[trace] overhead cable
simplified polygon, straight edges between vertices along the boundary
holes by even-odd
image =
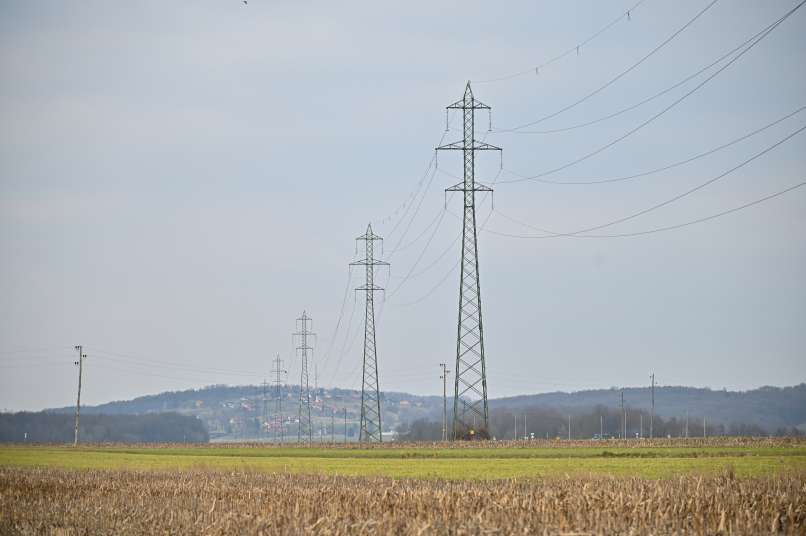
[[[533,180],[547,176],[582,162],[600,153],[622,141],[660,117],[688,97],[701,88],[748,52],[772,32],[785,20],[802,7],[806,0],[802,1],[774,23],[747,47],[727,63],[689,91],[652,116],[624,134],[597,149],[563,165],[532,176],[522,176],[517,179],[503,180],[499,183],[514,183]]]
[[[639,0],[638,2],[607,24],[582,41],[554,57],[542,63],[531,68],[495,78],[480,80],[473,80],[473,84],[484,84],[504,81],[512,79],[532,73],[539,74],[540,70],[574,53],[578,53],[582,48],[591,42],[618,23],[624,20],[631,20],[632,14],[646,0]]]
[[[636,62],[601,86],[574,102],[550,114],[544,116],[538,119],[515,127],[496,130],[499,132],[506,132],[518,130],[535,125],[559,115],[581,104],[610,86],[625,76],[659,51],[689,27],[715,4],[719,0],[712,0],[705,7],[686,23],[648,53]]]
[[[806,180],[785,189],[733,208],[729,209],[704,217],[677,224],[653,228],[646,230],[626,233],[610,234],[563,235],[543,236],[517,235],[490,230],[486,230],[486,232],[497,235],[518,238],[555,238],[558,236],[565,236],[571,238],[592,238],[596,239],[633,237],[646,235],[678,229],[719,218],[726,215],[731,214],[781,196],[806,185]],[[521,222],[522,225],[531,226]]]
[[[536,182],[548,184],[563,185],[591,185],[621,182],[651,175],[672,169],[692,162],[705,157],[732,146],[760,133],[796,115],[806,109],[806,104],[775,120],[732,140],[713,148],[688,158],[646,171],[630,175],[600,179],[585,179],[555,180],[536,178],[530,179]],[[506,172],[517,176],[524,177],[516,172],[506,169]]]
[[[542,130],[520,130],[500,131],[493,128],[493,133],[528,134],[549,134],[565,132],[593,125],[619,116],[627,112],[631,111],[660,97],[681,86],[720,63],[735,53],[743,48],[769,28],[769,26],[767,26],[712,62],[674,84],[634,104],[595,119],[564,127]]]

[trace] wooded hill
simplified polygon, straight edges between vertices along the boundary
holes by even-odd
[[[690,418],[692,435],[704,416],[712,433],[774,433],[797,426],[806,433],[806,382],[792,387],[764,387],[747,391],[733,391],[686,387],[655,387],[655,414],[663,419],[658,423],[669,423],[669,432],[681,430],[687,411]],[[258,386],[217,386],[163,393],[83,408],[81,414],[141,414],[172,412],[199,418],[209,430],[212,438],[224,440],[272,437],[271,421],[273,417],[275,398],[271,388],[266,394],[264,411],[263,387]],[[541,433],[562,434],[562,424],[570,414],[581,423],[591,421],[584,430],[598,428],[599,418],[591,415],[604,414],[609,429],[617,430],[621,389],[611,388],[568,393],[558,392],[490,399],[490,407],[498,432],[505,437],[514,433],[512,423],[516,415],[532,414],[530,426]],[[335,415],[336,432],[343,437],[344,410],[347,410],[348,438],[356,439],[360,412],[360,390],[318,388],[312,395],[315,434],[328,435]],[[382,418],[384,431],[389,432],[419,420],[442,423],[442,396],[420,396],[396,392],[383,392]],[[650,389],[643,388],[624,388],[625,403],[632,428],[640,427],[640,414],[648,415],[650,410]],[[281,388],[284,419],[283,429],[287,437],[296,435],[299,386],[287,385]],[[51,411],[73,412],[70,406]],[[449,397],[447,411],[452,412],[452,401]],[[540,419],[547,421],[538,426]]]

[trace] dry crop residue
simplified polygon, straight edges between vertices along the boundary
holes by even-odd
[[[803,534],[806,529],[806,475],[794,474],[752,479],[735,479],[730,473],[707,477],[689,476],[659,481],[634,478],[593,477],[520,481],[474,482],[403,480],[234,472],[138,472],[0,468],[0,534],[68,534],[103,533],[126,534],[299,534],[478,534],[492,532],[530,534],[555,533],[644,534],[689,533],[693,534],[766,533]]]

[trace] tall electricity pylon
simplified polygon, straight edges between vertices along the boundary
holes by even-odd
[[[361,265],[365,267],[366,277],[364,286],[356,287],[355,291],[365,291],[365,324],[363,362],[362,398],[359,441],[373,442],[372,441],[382,442],[381,414],[376,347],[374,304],[374,292],[384,289],[374,284],[374,278],[375,266],[386,265],[389,263],[374,259],[374,242],[383,240],[380,236],[374,234],[369,224],[365,233],[355,240],[363,240],[365,244],[365,258],[361,260],[351,263],[351,265]]]
[[[462,99],[448,106],[447,110],[461,110],[463,114],[463,140],[437,147],[436,150],[463,150],[464,181],[445,190],[464,193],[463,231],[459,301],[453,418],[453,439],[470,438],[485,438],[489,436],[486,370],[480,289],[475,204],[475,192],[493,190],[489,187],[474,181],[475,152],[489,150],[501,151],[501,148],[474,139],[475,110],[491,110],[488,106],[475,99],[469,81]]]
[[[275,408],[273,421],[274,435],[274,441],[278,442],[278,429],[279,431],[279,441],[281,444],[284,440],[283,418],[282,409],[282,378],[284,374],[287,375],[287,371],[282,368],[283,362],[278,353],[274,361],[274,369],[271,371],[274,376],[273,382],[275,393]]]
[[[304,311],[302,315],[297,321],[299,331],[295,332],[294,336],[298,337],[300,344],[296,348],[301,360],[300,392],[299,397],[299,413],[298,442],[303,442],[312,443],[311,406],[308,367],[308,352],[314,350],[308,343],[308,336],[315,336],[308,328],[309,324],[313,320]]]

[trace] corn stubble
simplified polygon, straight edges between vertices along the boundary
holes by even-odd
[[[560,479],[476,482],[341,477],[243,472],[224,473],[199,470],[184,472],[75,471],[0,468],[0,533],[5,534],[301,534],[484,534],[489,533],[510,534],[713,534],[806,533],[806,475],[794,474],[752,479],[736,479],[729,471],[717,476],[689,476],[657,481],[635,478],[579,477]]]

